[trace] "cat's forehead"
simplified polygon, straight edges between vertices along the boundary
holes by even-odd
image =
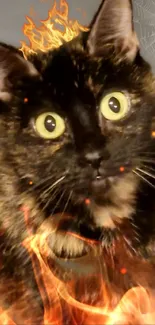
[[[51,57],[45,70],[45,78],[52,86],[54,92],[67,93],[73,94],[71,91],[76,89],[80,92],[84,93],[84,90],[88,90],[96,96],[105,89],[116,88],[121,89],[125,88],[134,89],[147,87],[152,84],[152,77],[149,67],[143,63],[140,67],[136,63],[132,64],[116,62],[115,55],[110,57],[106,56],[98,57],[90,57],[77,39],[76,42],[70,43],[63,46],[54,52]]]

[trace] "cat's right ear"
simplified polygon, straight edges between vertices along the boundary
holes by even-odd
[[[139,44],[133,25],[133,21],[132,0],[102,0],[100,7],[90,26],[90,30],[87,42],[87,47],[88,51],[91,56],[102,57],[111,53],[115,53],[115,56],[118,56],[119,60],[127,59],[127,60],[132,62],[135,58],[139,49]]]
[[[38,76],[38,72],[32,63],[23,58],[22,52],[15,48],[11,46],[1,43],[0,44],[0,100],[5,102],[9,102],[12,96],[13,89],[19,81],[26,77],[33,77]]]

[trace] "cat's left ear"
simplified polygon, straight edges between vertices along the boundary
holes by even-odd
[[[139,49],[139,43],[135,32],[133,26],[133,18],[132,5],[131,0],[102,0],[101,5],[90,27],[90,30],[87,42],[87,47],[90,55],[97,56],[103,56],[109,52],[114,53],[119,56],[120,60],[126,59],[132,62],[134,60]]]

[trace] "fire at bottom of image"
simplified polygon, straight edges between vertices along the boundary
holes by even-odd
[[[154,293],[148,289],[146,280],[146,286],[137,285],[142,269],[144,274],[154,274],[153,266],[148,272],[149,266],[146,261],[140,261],[138,258],[127,253],[121,241],[115,243],[114,252],[108,252],[100,248],[97,242],[90,241],[83,238],[78,238],[82,241],[86,241],[90,249],[90,254],[76,259],[69,259],[57,258],[48,246],[48,239],[56,229],[42,225],[37,234],[32,234],[28,223],[29,213],[28,209],[23,208],[23,215],[29,236],[21,243],[30,255],[34,274],[44,308],[43,325],[51,324],[52,325],[87,325],[134,324],[155,324],[155,304]],[[86,27],[80,25],[78,21],[70,20],[68,16],[68,5],[65,0],[61,0],[59,10],[55,2],[49,12],[47,20],[41,21],[41,25],[37,27],[31,18],[27,16],[28,24],[24,25],[23,30],[30,42],[29,46],[23,41],[21,49],[25,57],[31,52],[35,53],[38,50],[46,51],[61,45],[63,40],[68,41],[77,36],[80,31],[87,31]],[[7,307],[2,304],[0,307],[0,324],[14,325],[17,324],[34,324],[28,312],[24,314],[24,310],[31,310],[35,314],[35,307],[38,304],[33,299],[19,301],[21,297],[17,298],[16,306]],[[63,28],[58,30],[55,26],[56,22]],[[76,234],[68,233],[70,237]],[[126,283],[130,284],[131,277],[131,286],[129,287]],[[126,292],[123,288],[127,288]],[[44,230],[42,233],[42,226]]]
[[[62,325],[66,324],[85,325],[108,325],[121,324],[132,325],[155,324],[155,301],[154,293],[146,287],[138,286],[133,287],[124,293],[124,286],[129,283],[130,276],[137,283],[143,269],[144,277],[148,274],[153,276],[154,272],[147,264],[139,259],[128,254],[121,240],[115,242],[115,249],[112,254],[101,249],[97,242],[89,241],[79,236],[79,240],[85,240],[90,249],[89,254],[79,258],[73,259],[65,259],[56,257],[49,246],[49,240],[56,229],[56,224],[52,224],[51,217],[46,220],[34,236],[31,232],[31,228],[29,222],[29,210],[24,205],[22,209],[28,236],[21,245],[25,248],[30,256],[36,281],[44,309],[42,325]],[[27,299],[17,298],[16,304],[8,308],[1,306],[0,311],[0,324],[12,325],[25,324],[39,324],[35,319],[35,313],[37,316],[37,303],[31,295]],[[56,215],[56,219],[60,222],[62,218],[71,218],[66,215]],[[65,235],[76,236],[72,232]],[[25,283],[24,291],[28,290]],[[32,311],[34,318],[30,317]],[[146,276],[146,284],[148,280]]]

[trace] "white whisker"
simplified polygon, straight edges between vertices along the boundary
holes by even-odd
[[[46,197],[46,194],[51,191],[54,187],[60,183],[66,176],[63,176],[56,181],[49,187],[44,191],[42,193],[40,196],[40,198],[42,198]]]
[[[155,159],[146,159],[146,157],[143,158],[142,156],[141,161],[142,162],[151,163],[155,164]]]
[[[144,177],[136,171],[134,170],[132,170],[134,174],[135,173],[139,178],[140,176],[141,180],[142,178],[144,182],[148,183],[151,187],[155,188],[155,186]]]
[[[74,190],[71,190],[68,196],[68,198],[65,205],[61,215],[62,216],[66,209],[68,205],[72,195],[73,191]]]
[[[145,164],[143,164],[142,167],[144,167],[146,171],[154,171],[155,173],[155,168],[149,166]]]
[[[51,217],[53,215],[56,209],[59,205],[61,201],[65,194],[66,190],[67,189],[63,190],[63,191],[60,197],[54,207],[52,211],[51,212]]]
[[[144,170],[140,168],[137,168],[135,169],[146,175],[153,178],[154,179],[155,179],[155,175],[154,175],[151,173]]]

